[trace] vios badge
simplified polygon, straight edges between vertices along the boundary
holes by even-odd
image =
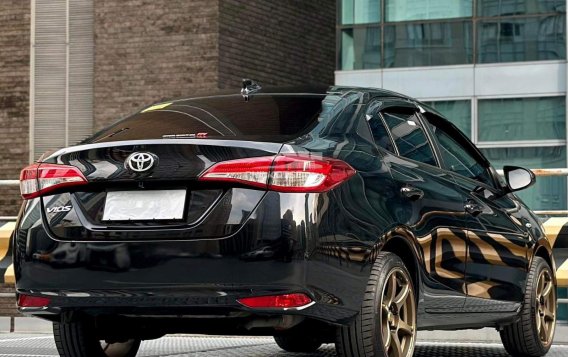
[[[143,152],[134,152],[126,158],[125,164],[126,168],[139,173],[148,171],[154,167],[157,161],[157,157],[151,153]]]

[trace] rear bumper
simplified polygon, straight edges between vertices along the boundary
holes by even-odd
[[[14,264],[17,293],[50,298],[50,304],[44,308],[21,308],[23,313],[55,320],[68,311],[79,311],[94,315],[146,316],[154,318],[177,316],[230,316],[242,314],[269,316],[274,315],[298,315],[335,324],[346,324],[359,312],[371,265],[362,261],[346,261],[345,257],[321,248],[319,232],[315,223],[305,224],[304,217],[317,217],[313,212],[306,212],[315,198],[300,194],[282,194],[279,198],[284,214],[267,214],[268,209],[262,206],[271,200],[266,196],[240,230],[226,238],[188,240],[108,242],[74,242],[57,240],[44,226],[38,205],[28,205],[21,218],[15,233],[14,250]],[[245,297],[296,293],[306,293],[315,303],[301,309],[250,309],[238,303],[237,299]],[[288,207],[298,208],[292,214]]]
[[[108,274],[84,268],[76,268],[70,273],[60,270],[46,271],[44,267],[32,267],[29,274],[25,272],[30,267],[26,267],[16,288],[18,294],[46,297],[50,300],[48,306],[41,308],[20,308],[21,313],[57,321],[62,314],[71,311],[78,311],[95,316],[101,315],[134,316],[160,319],[174,316],[192,318],[201,318],[205,316],[218,318],[242,316],[271,316],[296,315],[333,324],[346,324],[358,313],[358,306],[348,306],[342,298],[313,285],[308,285],[305,281],[309,264],[305,262],[282,263],[268,262],[252,264],[221,260],[205,262],[197,260],[191,263],[201,264],[202,269],[194,269],[195,275],[182,272],[191,264],[187,262],[183,264],[166,264],[143,271],[148,279],[148,283],[130,287],[127,278],[136,274]],[[297,308],[249,308],[239,303],[238,299],[246,297],[287,294],[291,293],[303,293],[309,296],[313,302]],[[39,285],[35,279],[45,279],[51,281],[50,287],[25,289],[24,285],[35,286]],[[215,276],[206,270],[208,266],[229,272],[226,276]],[[172,278],[162,284],[150,279],[159,276],[176,276],[175,283]],[[69,289],[61,287],[83,285],[84,289]],[[100,284],[109,286],[102,289],[93,288]],[[34,282],[24,277],[34,275]]]

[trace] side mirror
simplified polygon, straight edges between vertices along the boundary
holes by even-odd
[[[536,182],[536,178],[533,172],[527,169],[521,167],[509,166],[504,166],[503,169],[505,178],[507,182],[510,192],[522,190],[532,185]]]

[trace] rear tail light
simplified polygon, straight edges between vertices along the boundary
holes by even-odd
[[[20,176],[20,186],[21,194],[24,199],[31,199],[63,187],[73,186],[87,184],[87,180],[78,168],[73,166],[53,164],[34,164],[22,169]]]
[[[18,307],[25,307],[42,308],[48,306],[50,302],[49,298],[33,296],[20,294],[18,297]]]
[[[309,297],[302,293],[292,293],[294,294],[274,295],[269,296],[249,297],[236,300],[241,304],[247,307],[252,308],[299,308],[306,307],[314,301]]]
[[[306,155],[286,155],[233,160],[215,164],[200,177],[200,181],[218,181],[239,183],[281,192],[325,192],[345,181],[355,174],[355,170],[348,164],[340,160],[328,158],[317,158]]]

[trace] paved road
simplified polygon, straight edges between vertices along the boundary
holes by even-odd
[[[245,356],[250,357],[273,356],[279,357],[296,356],[335,356],[334,345],[324,345],[316,354],[292,354],[284,352],[277,347],[271,338],[259,337],[216,337],[194,336],[167,336],[157,340],[143,342],[141,349],[138,356],[149,357],[213,356],[217,357],[232,356],[238,357]],[[0,334],[0,357],[39,357],[58,356],[51,335],[9,334]],[[415,356],[420,357],[434,356],[439,357],[461,356],[468,357],[504,357],[508,356],[500,344],[452,343],[442,343],[422,342],[418,344]],[[568,345],[559,345],[553,347],[548,356],[552,357],[561,356],[568,356]]]

